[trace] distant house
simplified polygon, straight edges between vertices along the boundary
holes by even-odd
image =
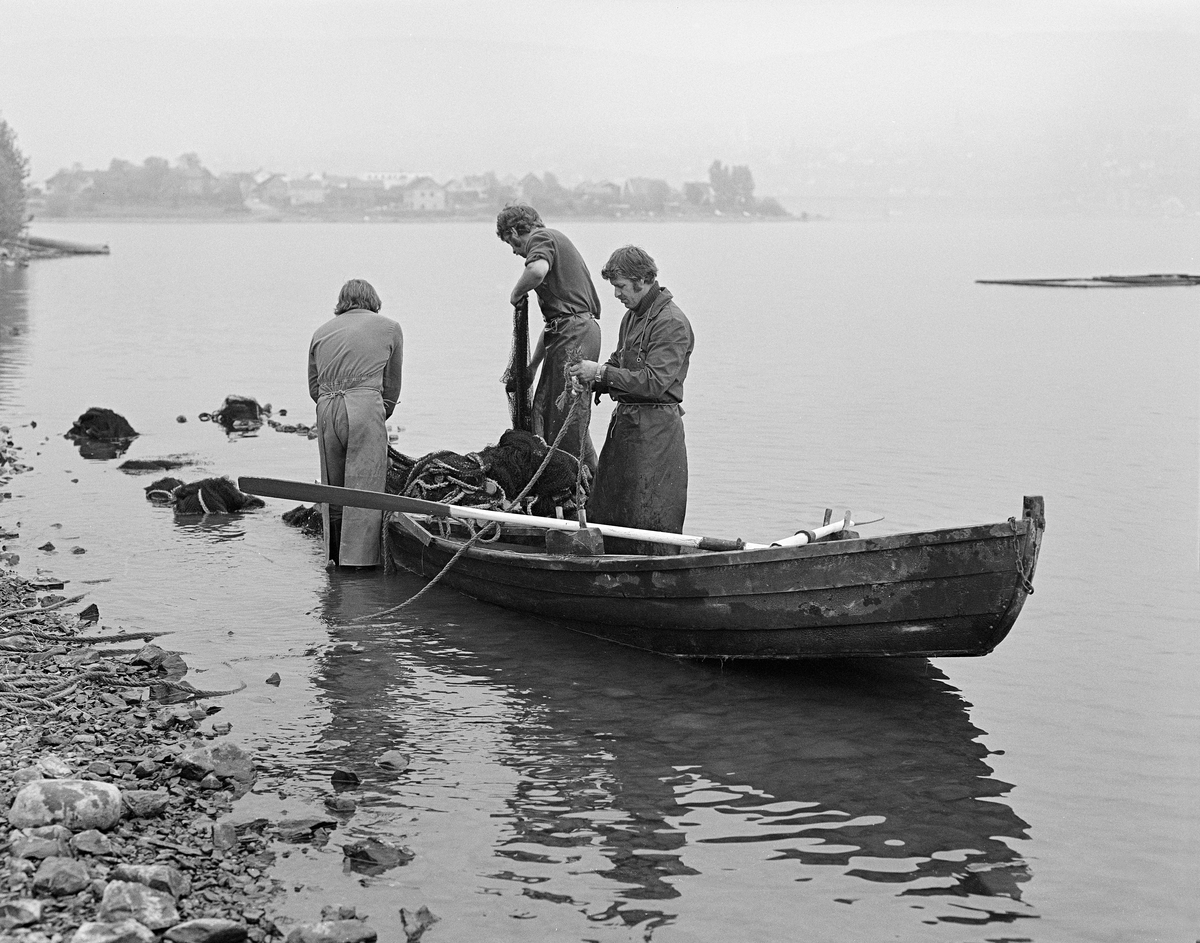
[[[426,175],[410,172],[370,172],[360,175],[360,179],[366,182],[381,183],[384,189],[389,189],[406,187],[415,180]]]
[[[487,203],[490,195],[496,185],[494,175],[469,175],[449,181],[444,188],[447,207],[473,207]]]
[[[196,197],[210,195],[216,188],[216,179],[212,173],[201,165],[195,155],[185,155],[180,161],[174,173],[179,182],[180,191],[188,196]]]
[[[83,171],[81,164],[76,164],[71,171],[59,170],[56,174],[45,181],[44,189],[50,197],[72,197],[95,187],[95,178],[93,173]]]
[[[585,204],[608,206],[621,201],[621,187],[614,183],[607,181],[596,182],[586,181],[574,187],[573,193]]]
[[[326,204],[331,204],[343,209],[362,210],[373,209],[384,203],[385,186],[383,180],[367,180],[360,177],[334,178],[327,178],[328,188],[326,199]]]
[[[649,211],[661,211],[672,198],[672,191],[669,185],[665,180],[646,178],[631,178],[626,181],[624,189],[624,201],[636,210]]]
[[[287,180],[287,190],[288,202],[293,206],[299,206],[323,204],[326,200],[327,186],[324,178],[317,174],[313,174],[306,177]]]
[[[536,174],[528,173],[516,183],[516,195],[519,200],[536,204],[546,193],[546,187],[542,180]]]
[[[420,212],[431,212],[444,211],[446,207],[446,188],[427,176],[422,176],[404,187],[402,195],[402,205],[405,210]]]
[[[260,171],[254,175],[254,185],[251,195],[256,200],[277,206],[290,204],[288,181],[283,175],[264,171]]]

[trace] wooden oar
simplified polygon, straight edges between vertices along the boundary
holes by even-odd
[[[275,479],[240,477],[237,484],[241,491],[259,496],[325,503],[335,505],[427,515],[436,518],[451,518],[509,523],[538,527],[548,530],[572,531],[579,529],[578,522],[446,504],[386,493]],[[766,548],[767,544],[750,544],[738,539],[733,540],[662,532],[604,524],[589,523],[589,527],[598,528],[605,536],[664,544],[708,551],[725,551]]]
[[[855,523],[850,520],[850,515],[848,511],[844,519],[809,530],[803,530],[791,536],[772,543],[770,547],[783,547],[800,546],[817,540],[830,534],[847,529]]]

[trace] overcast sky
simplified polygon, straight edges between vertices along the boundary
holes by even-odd
[[[1084,107],[1103,112],[1096,90],[1139,88],[1127,106],[1144,111],[1143,101],[1181,102],[1185,118],[1194,122],[1200,73],[1186,74],[1200,36],[1200,2],[1185,0],[1131,2],[1026,0],[886,0],[686,0],[352,2],[247,0],[188,2],[0,0],[0,114],[14,127],[38,181],[74,163],[105,168],[114,156],[130,160],[195,152],[214,171],[267,167],[286,172],[426,171],[441,179],[471,171],[556,171],[565,182],[640,173],[678,180],[700,176],[714,157],[741,163],[824,136],[920,129],[994,109],[996,122],[1058,121]],[[1118,69],[1124,38],[1093,62],[1104,35],[1143,34],[1139,52],[1125,73]],[[1155,75],[1158,42],[1170,67]],[[947,62],[947,50],[961,50],[961,61]]]

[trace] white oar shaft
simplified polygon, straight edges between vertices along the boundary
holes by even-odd
[[[792,536],[782,539],[771,544],[772,547],[783,547],[800,546],[842,530],[848,526],[852,526],[854,522],[844,519],[807,531],[802,531]]]
[[[447,516],[457,519],[491,521],[524,525],[550,530],[571,531],[580,529],[578,522],[559,519],[509,513],[456,505],[447,505]],[[712,539],[698,536],[670,533],[589,522],[588,527],[598,529],[604,536],[698,549]],[[744,543],[744,549],[759,549],[768,545]]]

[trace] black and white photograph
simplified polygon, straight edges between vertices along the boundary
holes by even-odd
[[[1176,0],[0,0],[0,940],[25,943],[1200,943],[1200,3]]]

